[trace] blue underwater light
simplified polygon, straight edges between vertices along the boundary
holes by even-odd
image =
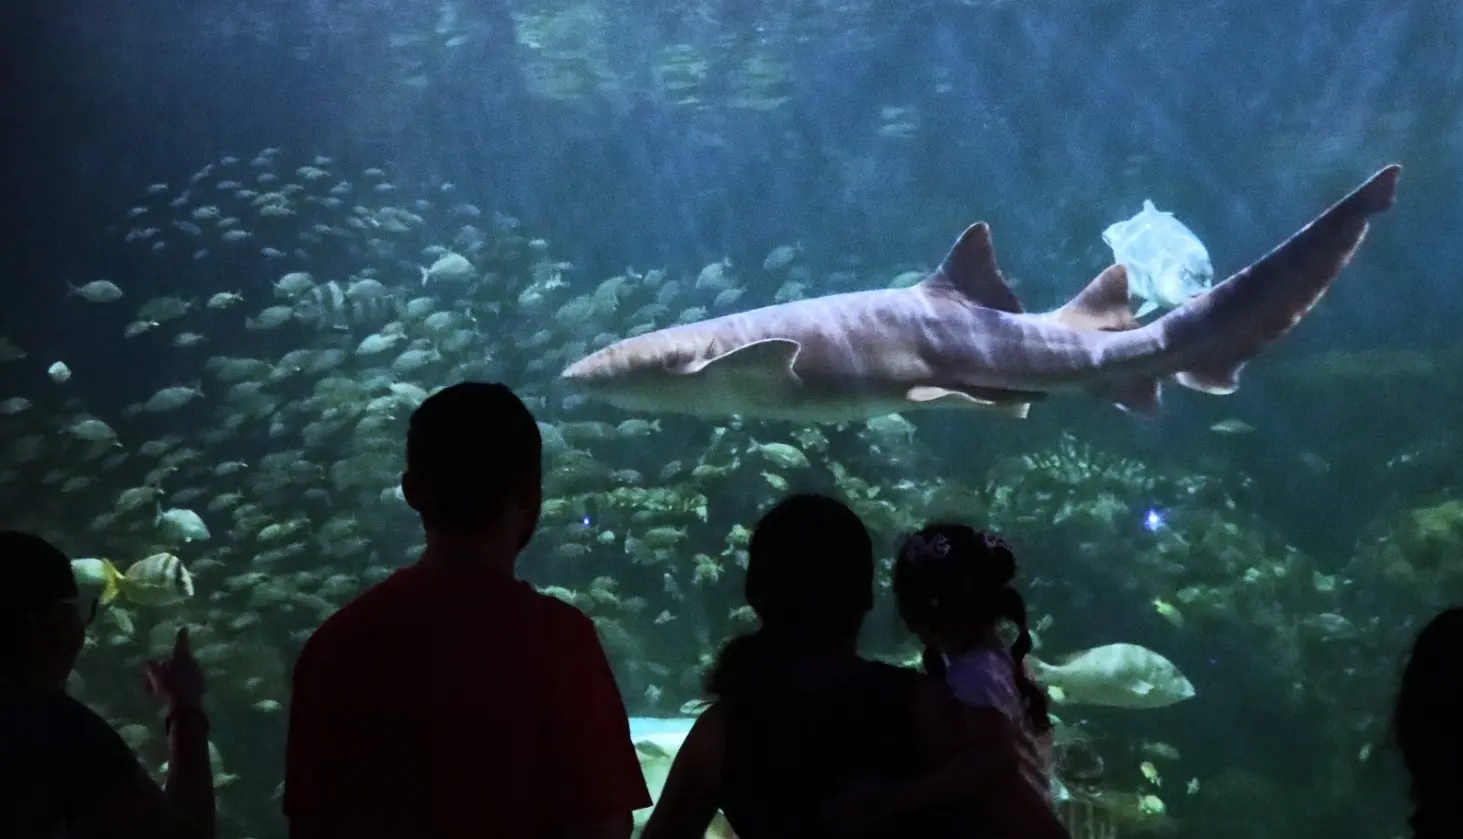
[[[589,515],[585,515],[582,519],[582,525],[587,528],[592,526],[592,521]]]
[[[1165,526],[1165,517],[1162,512],[1154,508],[1149,508],[1144,515],[1142,525],[1144,529],[1151,533],[1155,533]]]

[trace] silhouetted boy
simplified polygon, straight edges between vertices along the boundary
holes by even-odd
[[[293,839],[320,837],[627,837],[632,811],[650,804],[619,693],[591,621],[578,610],[514,578],[515,559],[535,531],[541,504],[541,436],[533,417],[518,398],[502,384],[462,383],[429,397],[411,417],[402,490],[426,530],[426,551],[418,562],[393,574],[328,619],[306,644],[294,673],[284,801]]]

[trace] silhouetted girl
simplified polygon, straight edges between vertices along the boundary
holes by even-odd
[[[1050,807],[1050,723],[1045,693],[1026,676],[1022,660],[1032,647],[1024,600],[1012,585],[1016,567],[1012,548],[1000,537],[961,525],[933,524],[905,540],[894,566],[893,583],[898,609],[906,625],[925,645],[923,660],[926,672],[944,680],[963,706],[968,724],[979,730],[978,739],[1005,743],[1015,750],[1022,776]],[[1012,622],[1020,633],[1008,652],[998,630],[1003,619]]]

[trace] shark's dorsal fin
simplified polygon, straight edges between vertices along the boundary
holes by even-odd
[[[982,221],[968,227],[954,245],[938,269],[920,284],[923,288],[961,295],[979,306],[1015,314],[1024,313],[1022,305],[1005,281],[995,258],[988,225]]]
[[[1123,265],[1115,264],[1106,269],[1065,305],[1048,315],[1050,319],[1067,328],[1089,331],[1124,331],[1137,328],[1141,325],[1129,309],[1129,293],[1127,272]]]

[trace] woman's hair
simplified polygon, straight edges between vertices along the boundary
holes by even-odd
[[[1010,651],[1015,665],[1015,679],[1031,722],[1039,732],[1052,729],[1046,694],[1025,674],[1024,659],[1032,646],[1024,600],[1011,584],[1017,567],[1011,547],[998,536],[958,524],[932,524],[906,539],[900,550],[893,569],[893,586],[898,610],[907,627],[927,639],[989,625],[1006,618],[1015,624],[1020,632]],[[946,665],[940,651],[927,644],[922,657],[927,672],[943,680]]]
[[[767,512],[756,525],[751,538],[745,586],[746,601],[761,620],[760,628],[727,641],[706,679],[707,692],[717,698],[735,698],[776,682],[784,671],[779,665],[796,652],[838,644],[857,634],[873,604],[874,559],[871,539],[859,517],[841,502],[821,495],[802,494],[789,497]]]
[[[1411,791],[1414,804],[1413,827],[1419,836],[1430,833],[1441,809],[1445,814],[1453,808],[1452,800],[1463,777],[1463,718],[1458,709],[1458,694],[1463,685],[1463,607],[1453,607],[1436,616],[1419,633],[1404,668],[1393,716],[1393,735],[1411,779]]]

